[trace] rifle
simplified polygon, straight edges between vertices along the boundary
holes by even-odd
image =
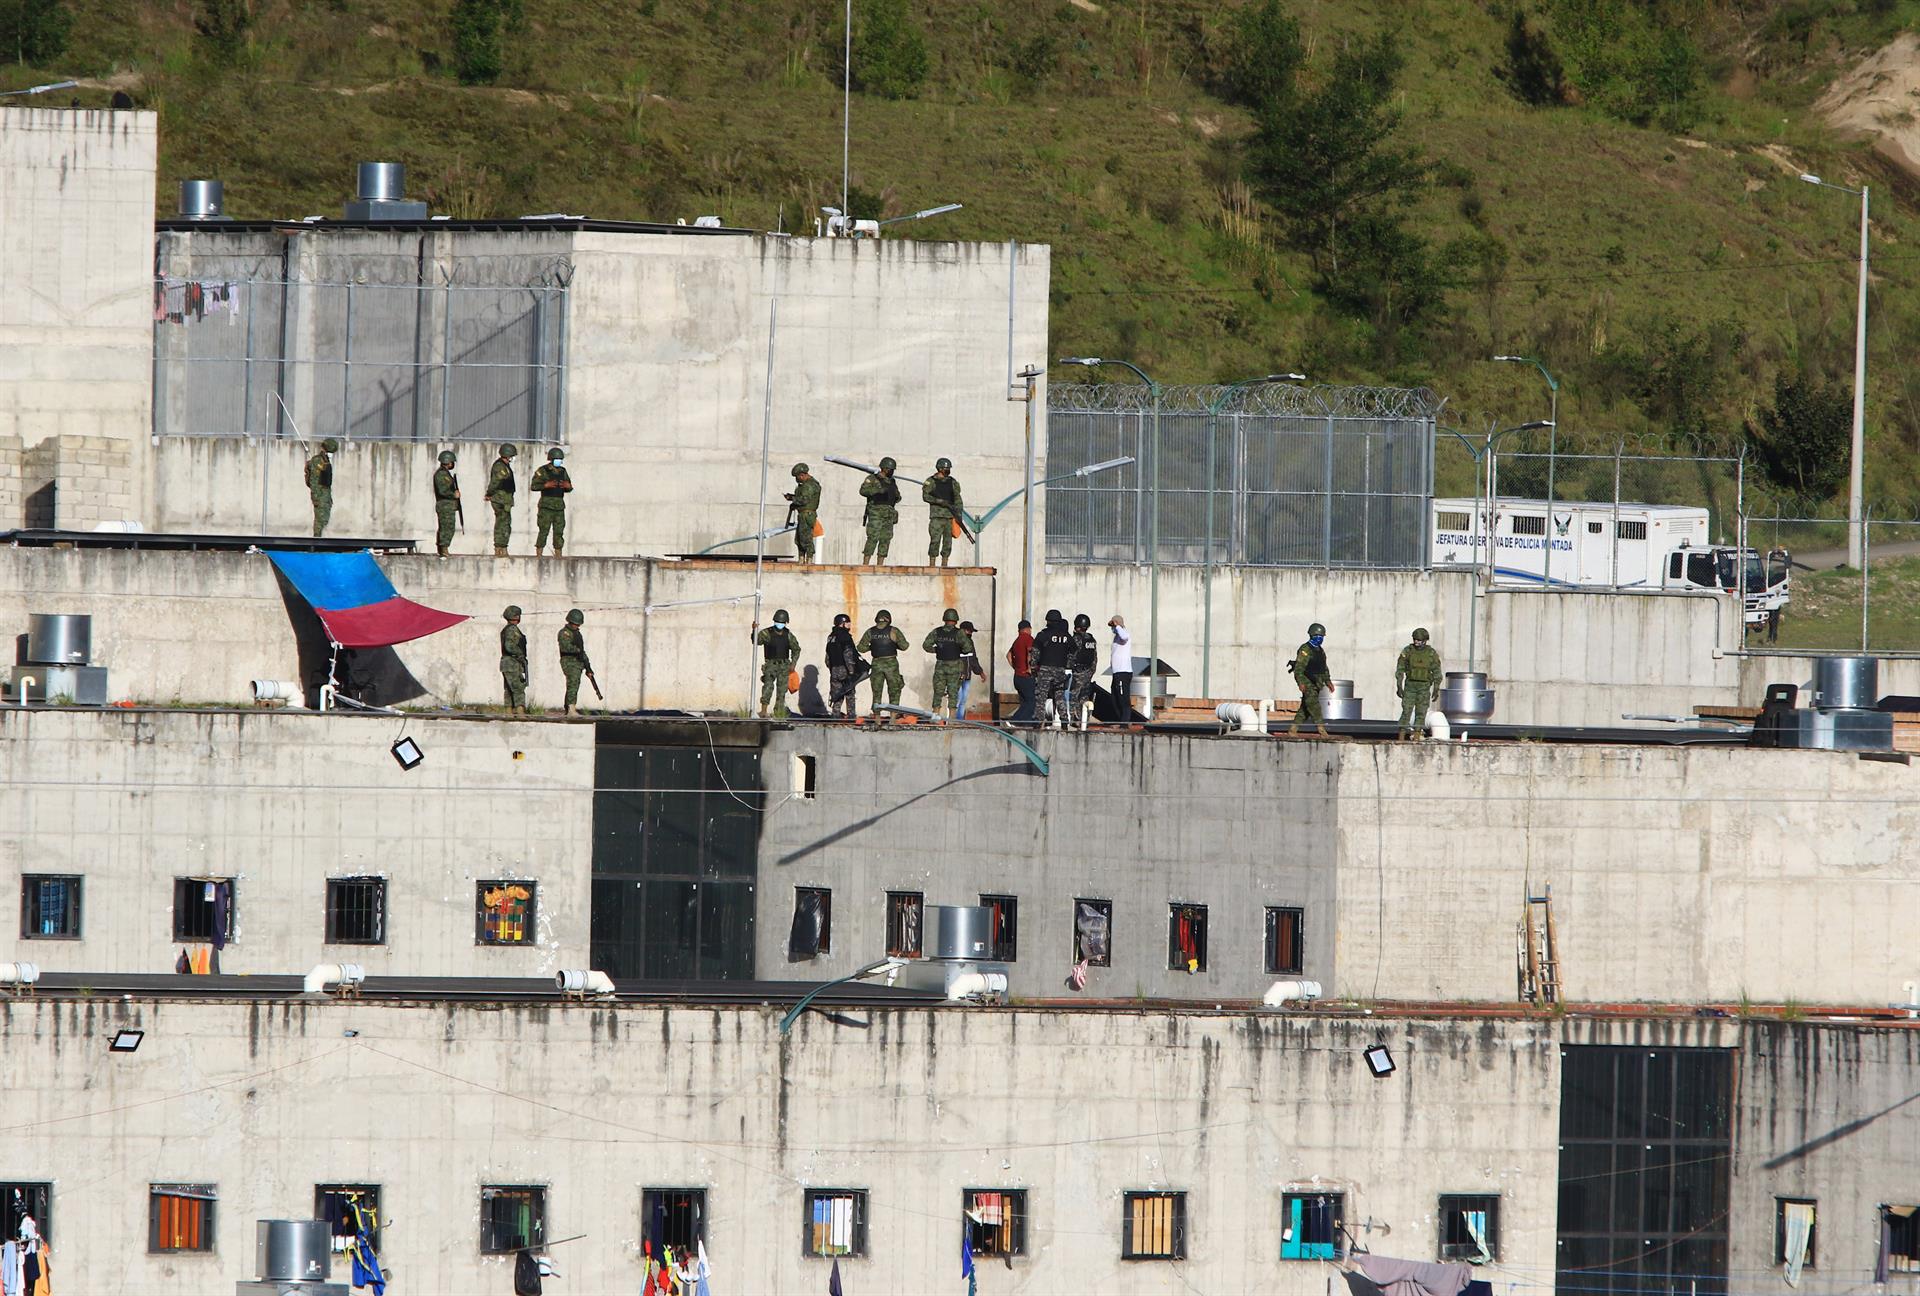
[[[464,513],[463,504],[460,498],[460,494],[457,474],[452,475],[453,483],[456,494],[456,513],[460,531],[464,535]]]
[[[597,678],[590,669],[584,672],[587,679],[592,686],[596,695],[599,700],[604,701],[604,694],[597,682]]]

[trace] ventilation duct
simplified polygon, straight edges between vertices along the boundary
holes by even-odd
[[[224,187],[222,181],[215,179],[188,179],[179,183],[178,216],[184,219],[207,221],[223,221],[228,219],[224,213]]]
[[[426,203],[404,200],[405,168],[403,164],[391,162],[362,162],[357,167],[357,196],[345,205],[345,219],[352,221],[422,221],[428,218]]]

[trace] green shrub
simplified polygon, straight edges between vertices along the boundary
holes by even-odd
[[[909,17],[906,0],[862,0],[854,6],[854,26],[851,47],[851,83],[854,89],[888,99],[912,98],[926,79],[931,63],[925,39]]]
[[[0,0],[0,52],[11,53],[15,62],[49,68],[65,53],[72,20],[62,0]]]

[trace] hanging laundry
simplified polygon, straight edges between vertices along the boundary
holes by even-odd
[[[19,1243],[9,1239],[0,1248],[0,1296],[22,1296],[23,1276],[23,1257]]]

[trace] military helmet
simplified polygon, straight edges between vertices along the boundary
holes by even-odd
[[[1426,643],[1430,638],[1429,630],[1423,627],[1417,628],[1412,632],[1412,638],[1415,643]]]
[[[956,609],[949,607],[943,613],[943,622],[957,622],[959,619],[959,615]]]
[[[444,466],[451,466],[456,462],[456,457],[454,453],[450,451],[442,451],[438,456],[438,462]]]
[[[775,623],[784,624],[789,620],[789,612],[785,609],[777,609],[772,616]]]
[[[509,621],[516,620],[522,616],[522,610],[519,605],[508,605],[503,612],[503,618]]]
[[[1082,613],[1075,616],[1073,625],[1076,630],[1086,630],[1090,628],[1090,617],[1086,614]]]
[[[517,453],[516,447],[512,444],[501,444],[499,453],[501,458],[513,458]]]
[[[851,623],[851,618],[849,614],[841,613],[834,617],[834,625],[836,628]]]
[[[1308,628],[1307,633],[1309,638],[1326,635],[1326,628],[1322,623],[1314,622]]]
[[[565,452],[562,448],[556,447],[549,450],[547,454],[547,458],[550,462],[563,460]]]
[[[791,475],[797,478],[801,477],[809,473],[810,469],[808,464],[804,462],[793,464],[791,471]]]
[[[876,613],[875,620],[876,624],[890,624],[891,620],[890,610],[882,609]]]
[[[584,614],[579,608],[569,609],[565,619],[569,625],[580,625],[584,623]]]
[[[897,466],[896,460],[890,456],[884,456],[879,462],[879,469],[886,472],[891,472],[895,470]]]
[[[337,452],[341,446],[337,439],[330,437],[323,440],[321,444],[322,450],[329,453]]]
[[[951,471],[952,465],[950,458],[942,457],[936,461],[935,468],[937,472],[946,471]]]

